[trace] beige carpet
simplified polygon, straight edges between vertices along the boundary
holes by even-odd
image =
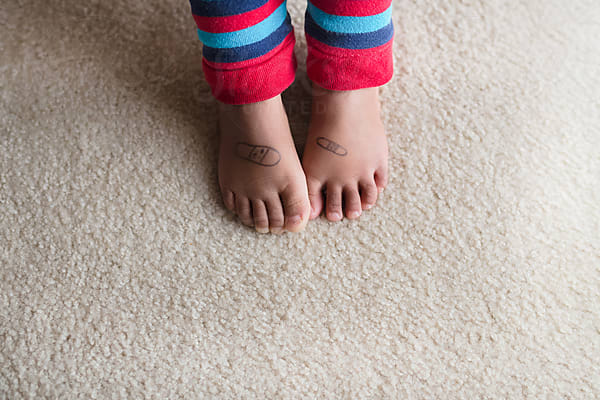
[[[600,397],[600,16],[597,0],[395,1],[397,77],[381,91],[391,151],[391,183],[379,205],[356,222],[313,221],[302,235],[262,236],[242,226],[221,205],[216,183],[215,106],[201,75],[200,48],[187,1],[8,0],[0,8],[0,398],[154,398],[158,399],[319,398],[498,399],[502,398],[587,399]],[[296,82],[285,96],[299,149],[307,125],[308,85],[302,66]],[[306,55],[301,24],[305,1],[289,1],[297,31],[299,59]]]

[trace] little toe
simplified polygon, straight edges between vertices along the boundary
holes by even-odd
[[[375,171],[374,176],[375,182],[378,189],[378,192],[382,192],[385,187],[387,186],[388,182],[388,169],[387,165],[385,165],[380,167]]]
[[[362,206],[363,210],[367,210],[372,208],[375,204],[377,200],[378,194],[378,190],[375,182],[372,180],[368,182],[360,182],[360,193]]]
[[[253,226],[252,212],[250,202],[247,198],[240,195],[236,195],[235,198],[236,213],[243,224],[249,226]]]
[[[338,185],[333,185],[331,184],[327,186],[326,201],[326,209],[327,219],[331,221],[338,221],[343,218],[342,207],[342,188]]]
[[[265,204],[262,200],[252,200],[252,211],[254,226],[257,232],[262,233],[269,233],[269,220],[267,210]]]
[[[344,188],[343,194],[344,196],[344,205],[345,209],[346,217],[350,219],[355,219],[361,216],[362,210],[361,201],[359,193],[357,187],[349,186]]]
[[[273,197],[274,198],[269,198],[265,201],[267,209],[269,221],[269,227],[271,232],[277,234],[282,233],[284,225],[284,214],[282,205],[278,195]]]
[[[281,197],[284,211],[284,223],[285,229],[291,232],[297,232],[303,230],[307,222],[310,212],[310,205],[306,191],[307,190],[301,190],[291,185],[281,193]]]
[[[307,179],[308,195],[311,208],[310,218],[311,220],[317,218],[321,213],[323,206],[323,201],[322,184],[318,181],[311,178]]]

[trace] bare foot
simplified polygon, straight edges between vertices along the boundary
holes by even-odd
[[[388,174],[388,148],[383,125],[380,117],[379,88],[371,88],[352,91],[332,91],[323,89],[314,85],[311,121],[302,163],[306,176],[311,207],[310,220],[320,216],[325,203],[327,220],[340,221],[345,213],[346,217],[352,219],[358,218],[364,210],[370,209],[376,202],[378,195],[387,184]]]
[[[219,118],[220,128],[219,183],[225,206],[236,214],[245,225],[252,226],[259,232],[264,233],[268,232],[279,233],[285,230],[296,232],[304,228],[308,220],[310,209],[305,179],[289,128],[288,121],[280,96],[262,102],[238,106],[220,104]]]

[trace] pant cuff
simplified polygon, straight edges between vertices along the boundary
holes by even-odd
[[[297,63],[294,53],[295,36],[292,31],[281,44],[263,56],[246,61],[231,63],[217,63],[203,59],[203,72],[215,98],[223,103],[239,105],[263,101],[277,96],[290,86],[294,82]]]
[[[378,47],[366,49],[346,49],[333,47],[318,41],[307,34],[306,38],[308,46],[307,69],[307,74],[310,80],[322,87],[331,90],[356,90],[366,88],[382,86],[391,80],[393,76],[393,56],[392,52],[393,38],[387,43]]]

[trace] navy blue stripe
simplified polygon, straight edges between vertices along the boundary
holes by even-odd
[[[206,17],[215,17],[239,15],[258,8],[266,4],[269,0],[213,0],[209,1],[205,0],[190,0],[192,12],[195,15]]]
[[[383,28],[376,31],[364,33],[341,33],[328,31],[319,26],[307,12],[305,16],[305,30],[310,36],[319,41],[330,46],[348,49],[367,49],[380,46],[388,42],[393,38],[394,30],[392,21]]]
[[[270,35],[261,41],[249,45],[232,48],[214,48],[203,45],[203,55],[205,59],[212,62],[227,63],[245,61],[250,59],[259,57],[267,53],[279,45],[288,35],[292,30],[291,20],[289,14],[282,25]]]

